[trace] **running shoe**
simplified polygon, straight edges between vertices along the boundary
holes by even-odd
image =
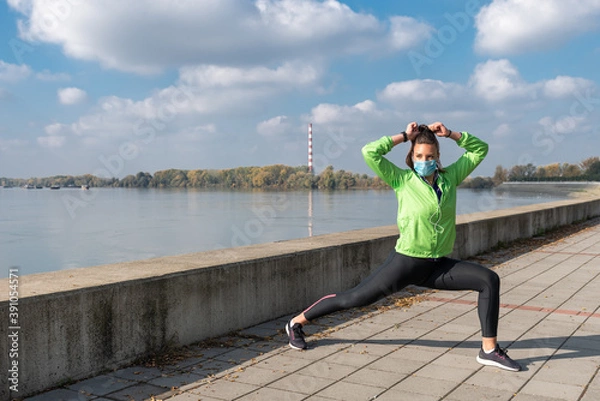
[[[507,354],[506,349],[502,349],[497,344],[496,347],[491,353],[485,353],[483,349],[480,350],[479,354],[476,359],[479,363],[483,365],[494,366],[503,369],[511,371],[520,371],[521,367],[518,363],[510,358]]]
[[[302,330],[302,325],[298,323],[292,325],[290,320],[285,326],[286,332],[289,338],[289,346],[294,349],[299,350],[303,350],[307,348],[307,345],[305,341],[305,334]]]

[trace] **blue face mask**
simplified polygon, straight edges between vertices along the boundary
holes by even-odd
[[[429,176],[434,173],[437,168],[437,161],[434,159],[426,161],[414,161],[413,159],[414,170],[421,176],[425,177]]]

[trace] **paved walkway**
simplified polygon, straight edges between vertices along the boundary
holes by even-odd
[[[223,338],[187,350],[156,366],[137,366],[113,372],[33,397],[27,401],[94,400],[167,400],[171,401],[274,400],[346,401],[385,400],[433,401],[494,400],[537,401],[567,400],[596,401],[600,396],[600,218],[586,223],[584,229],[557,241],[539,239],[542,246],[530,244],[527,252],[511,249],[486,255],[478,260],[494,268],[502,278],[500,344],[510,349],[510,356],[525,366],[522,372],[509,372],[479,365],[474,359],[480,347],[479,326],[475,304],[476,294],[471,292],[429,292],[407,298],[387,299],[373,307],[331,315],[306,328],[311,349],[301,352],[288,349],[282,328],[287,318],[278,319],[243,331],[236,336]]]

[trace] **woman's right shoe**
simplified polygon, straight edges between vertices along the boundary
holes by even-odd
[[[484,365],[493,366],[503,369],[511,371],[520,371],[521,367],[518,363],[510,358],[507,354],[506,349],[503,349],[496,345],[496,348],[489,354],[480,349],[479,355],[477,357],[477,362]]]

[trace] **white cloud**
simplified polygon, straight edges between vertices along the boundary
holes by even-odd
[[[562,45],[576,36],[586,32],[597,30],[600,23],[600,2],[596,0],[565,1],[561,0],[546,0],[542,2],[534,0],[494,0],[491,4],[484,6],[476,17],[476,25],[477,33],[475,41],[475,49],[482,53],[497,55],[509,55],[555,48]]]
[[[70,81],[71,78],[69,74],[63,73],[53,73],[47,70],[43,71],[35,74],[36,78],[42,81],[52,82],[63,81]]]
[[[51,124],[44,127],[44,130],[48,135],[53,136],[57,135],[61,132],[65,130],[66,126],[63,124],[57,123],[53,123],[55,124]]]
[[[188,126],[208,126],[216,116],[225,116],[229,119],[236,115],[247,115],[263,108],[280,94],[314,87],[321,73],[312,67],[299,64],[287,63],[277,68],[252,67],[248,69],[207,65],[181,68],[177,84],[156,91],[150,96],[139,101],[115,96],[109,96],[99,100],[94,111],[82,116],[76,121],[69,125],[70,132],[85,139],[87,144],[98,144],[92,139],[105,140],[124,138],[138,139],[149,136],[168,135],[172,137],[180,130],[191,135]]]
[[[286,87],[294,86],[297,87],[303,87],[314,84],[321,74],[314,66],[298,62],[292,63],[288,62],[279,67],[272,69],[265,67],[252,67],[248,68],[230,67],[222,67],[215,65],[203,65],[191,67],[184,67],[180,69],[180,82],[187,85],[196,86],[200,88],[217,87],[249,86],[254,85],[274,85]]]
[[[558,76],[552,79],[535,82],[526,82],[522,77],[517,68],[509,61],[505,59],[499,60],[490,60],[477,65],[474,72],[470,78],[469,83],[474,95],[489,102],[512,102],[516,99],[523,99],[521,106],[529,102],[546,99],[573,98],[579,93],[592,89],[596,86],[593,81],[577,77],[565,76]]]
[[[501,123],[496,129],[492,131],[492,135],[497,138],[501,139],[510,136],[513,131],[509,124],[503,123]]]
[[[377,109],[375,103],[369,100],[367,100],[351,106],[347,106],[332,104],[320,104],[312,109],[310,120],[316,124],[332,124],[336,123],[341,124],[350,124],[357,121],[363,121],[370,115],[372,116],[377,114]]]
[[[60,103],[66,105],[71,105],[78,104],[84,102],[87,98],[87,93],[81,89],[73,87],[63,88],[59,89],[57,93]]]
[[[469,83],[476,95],[481,98],[490,101],[499,101],[517,97],[528,97],[533,98],[535,94],[535,88],[523,80],[518,70],[507,60],[491,60],[477,65]]]
[[[391,17],[389,22],[379,20],[373,15],[355,12],[346,5],[335,0],[321,1],[272,0],[242,1],[237,0],[205,1],[179,1],[174,3],[170,0],[143,1],[63,2],[57,3],[53,0],[34,0],[24,1],[10,0],[9,5],[25,16],[19,23],[20,36],[25,40],[46,42],[59,45],[67,55],[79,59],[99,61],[104,67],[145,74],[157,73],[166,68],[192,64],[250,65],[280,63],[286,60],[313,58],[327,59],[345,54],[380,54],[385,51],[404,50],[427,38],[428,26],[409,17]]]
[[[31,70],[29,66],[23,65],[18,65],[7,63],[1,60],[0,61],[0,81],[12,83],[22,80],[26,78],[31,74]]]
[[[390,103],[405,102],[411,103],[420,102],[447,101],[458,97],[465,92],[459,85],[452,83],[447,83],[439,80],[425,79],[422,80],[416,79],[412,80],[390,83],[379,95],[380,99]]]
[[[584,89],[593,87],[594,83],[589,80],[581,78],[565,76],[557,76],[556,78],[547,81],[543,83],[543,93],[550,98],[558,98],[571,96],[578,91],[583,91]]]
[[[429,25],[409,17],[398,16],[390,18],[391,30],[390,28],[389,38],[390,48],[398,50],[404,50],[409,49],[421,43],[430,37],[433,31],[433,27]]]
[[[44,137],[39,137],[38,136],[37,141],[39,145],[45,148],[59,148],[63,146],[66,140],[66,136],[46,136]]]
[[[10,152],[12,151],[25,149],[29,145],[28,141],[21,139],[15,138],[17,139],[4,139],[0,137],[0,151],[6,152]]]
[[[268,120],[260,122],[257,126],[257,132],[261,135],[267,137],[277,137],[285,135],[290,129],[290,125],[286,116],[277,116]]]
[[[544,131],[554,138],[555,140],[560,141],[561,137],[557,135],[570,134],[576,134],[586,122],[586,118],[582,116],[563,115],[556,118],[554,117],[546,116],[539,120],[539,125],[543,127]]]

